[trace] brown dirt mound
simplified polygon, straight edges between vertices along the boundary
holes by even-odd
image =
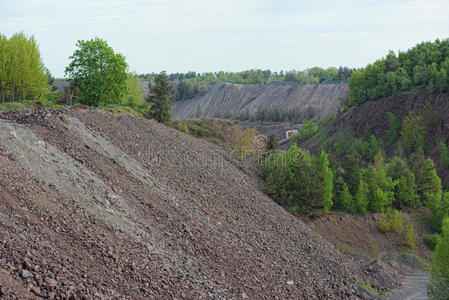
[[[256,181],[228,161],[228,153],[218,146],[191,137],[150,120],[136,119],[130,116],[112,116],[103,112],[78,109],[38,110],[0,113],[0,296],[7,299],[32,297],[59,298],[122,298],[197,299],[202,298],[225,299],[305,299],[322,298],[333,299],[356,298],[354,283],[368,280],[360,266],[340,253],[301,221],[289,214],[256,188]]]

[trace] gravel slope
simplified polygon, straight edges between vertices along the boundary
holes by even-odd
[[[331,112],[337,112],[340,106],[339,99],[347,96],[348,88],[347,84],[301,84],[290,82],[284,82],[282,83],[258,84],[245,84],[219,83],[210,86],[206,94],[198,96],[189,100],[176,101],[172,110],[174,116],[180,118],[191,118],[196,116],[197,108],[200,105],[202,112],[202,118],[208,118],[215,117],[217,114],[243,112],[247,110],[251,114],[255,114],[257,110],[266,108],[271,110],[278,109],[282,111],[289,111],[298,110],[299,114],[304,116],[309,113],[313,113],[313,120],[317,119]]]
[[[102,112],[77,109],[39,110],[0,113],[0,298],[17,299],[38,297],[61,298],[198,299],[341,299],[357,297],[353,283],[368,281],[360,266],[340,253],[301,221],[290,215],[260,191],[255,180],[228,161],[228,153],[218,146],[193,138],[150,120],[138,120],[129,116],[114,117]]]

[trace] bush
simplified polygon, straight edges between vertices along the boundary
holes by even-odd
[[[380,218],[376,223],[377,228],[382,232],[387,232],[391,231],[391,225],[388,214],[382,212],[380,216]]]
[[[438,142],[440,153],[440,162],[444,167],[448,169],[449,167],[449,152],[447,148],[446,144],[443,139],[439,139]]]
[[[299,134],[299,138],[300,142],[301,142],[305,141],[317,133],[317,129],[313,123],[305,119],[303,127],[300,129]]]
[[[413,229],[413,226],[409,224],[409,225],[406,226],[405,230],[405,234],[403,239],[401,243],[401,245],[405,246],[409,248],[414,249],[416,246],[416,236]]]
[[[437,244],[441,237],[439,236],[441,235],[434,233],[436,234],[430,234],[425,236],[425,243],[431,250],[435,250],[435,248]]]
[[[449,224],[449,218],[445,218],[443,222],[442,229],[442,235],[438,240],[435,248],[434,263],[431,268],[431,275],[432,273],[431,283],[428,287],[428,292],[429,296],[433,299],[448,299],[449,291]]]
[[[392,210],[390,217],[390,221],[391,227],[397,234],[401,234],[404,228],[403,221],[403,216],[401,212],[397,210]]]

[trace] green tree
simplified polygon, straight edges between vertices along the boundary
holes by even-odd
[[[369,190],[367,185],[363,179],[361,175],[360,178],[358,188],[355,197],[355,210],[360,213],[365,214],[368,212],[368,207],[369,203],[368,196]]]
[[[164,123],[168,123],[171,119],[171,113],[172,99],[170,95],[171,87],[169,83],[168,78],[165,72],[161,72],[155,79],[155,83],[149,86],[151,92],[148,98],[148,102],[150,102],[152,107],[151,116],[159,122]]]
[[[424,202],[429,194],[441,195],[442,189],[441,180],[437,175],[434,163],[431,158],[426,158],[422,150],[418,148],[418,150],[411,154],[409,160],[409,165],[410,169],[415,176],[415,180],[416,188],[418,194]]]
[[[307,120],[305,120],[302,128],[300,129],[299,134],[299,138],[301,142],[302,142],[308,139],[314,135],[317,131],[317,129],[315,125],[311,122]]]
[[[46,72],[46,69],[41,59],[38,45],[33,36],[27,36],[22,33],[16,33],[8,39],[4,36],[0,34],[0,86],[2,102],[6,100],[13,101],[27,99],[40,99],[48,90],[48,85],[49,79]]]
[[[70,80],[74,81],[79,88],[79,99],[82,104],[93,106],[104,105],[115,103],[121,103],[127,94],[128,84],[128,75],[126,71],[128,66],[123,55],[114,52],[112,48],[108,46],[107,41],[97,38],[86,41],[80,39],[76,45],[79,48],[68,58],[72,60],[69,65],[65,70],[65,74]]]
[[[438,239],[435,249],[434,259],[434,263],[431,268],[431,275],[432,273],[431,283],[428,287],[428,293],[431,299],[448,299],[449,291],[449,218],[445,218],[443,222],[441,238]]]
[[[340,193],[340,199],[341,205],[345,211],[352,211],[355,209],[353,201],[354,201],[352,196],[350,192],[346,183],[344,183],[342,187],[342,189]]]
[[[397,208],[401,209],[405,207],[415,207],[420,204],[419,197],[416,191],[415,176],[408,166],[406,162],[403,158],[396,156],[391,161],[386,167],[387,176],[391,177],[393,181],[397,182],[396,187],[395,185],[393,206]]]
[[[128,74],[127,85],[127,91],[128,91],[126,95],[125,100],[126,105],[130,106],[134,108],[135,108],[142,105],[143,103],[143,90],[140,86],[140,78],[134,73],[130,73]]]
[[[266,145],[266,148],[268,151],[277,150],[279,146],[279,142],[277,136],[274,134],[270,134]]]
[[[446,144],[443,139],[440,138],[437,142],[439,147],[440,153],[440,163],[447,169],[449,169],[449,152],[447,148]]]
[[[326,154],[323,150],[320,154],[320,160],[322,176],[322,200],[324,205],[323,208],[324,213],[327,213],[329,211],[333,204],[332,200],[333,196],[333,173],[329,166],[329,161],[327,153]]]

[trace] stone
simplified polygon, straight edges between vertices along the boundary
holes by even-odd
[[[27,278],[31,277],[31,275],[30,271],[26,270],[22,270],[21,276],[25,279],[29,279]]]

